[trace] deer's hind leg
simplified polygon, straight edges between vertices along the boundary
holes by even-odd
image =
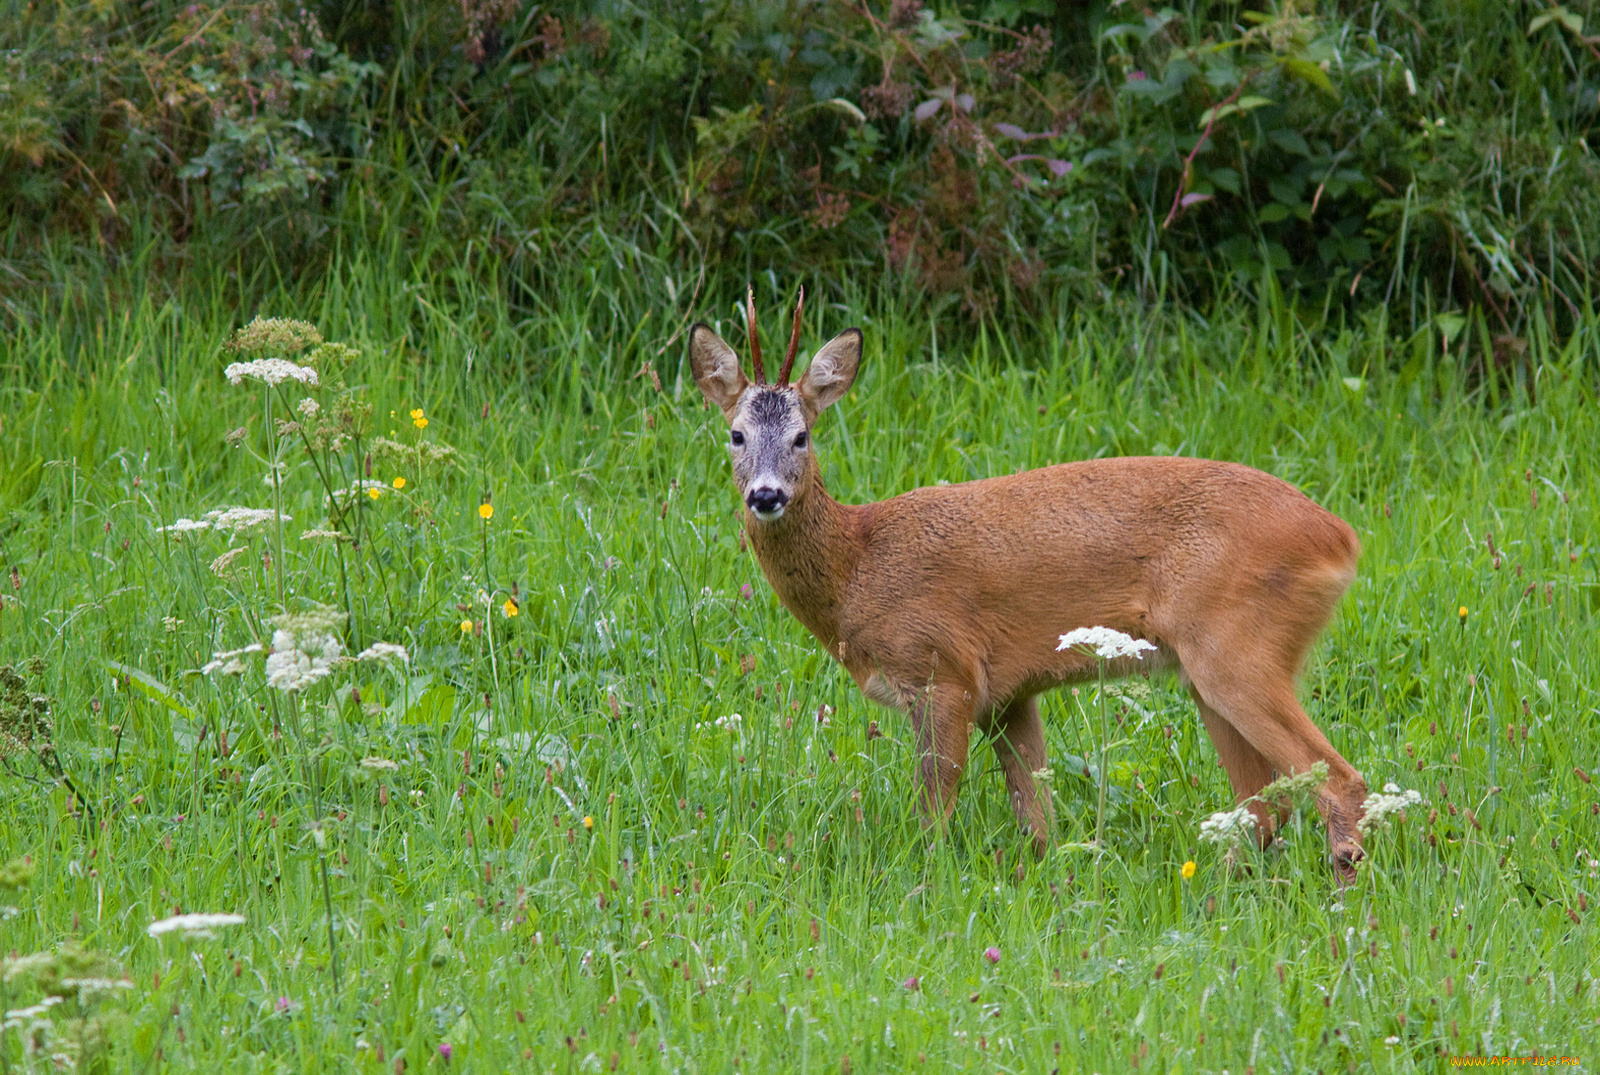
[[[1308,772],[1319,761],[1327,764],[1329,776],[1317,803],[1327,825],[1333,860],[1343,880],[1354,877],[1354,863],[1362,857],[1357,825],[1368,790],[1363,777],[1332,746],[1322,731],[1309,719],[1296,698],[1292,673],[1264,676],[1260,666],[1251,667],[1244,677],[1213,668],[1186,667],[1210,731],[1213,715],[1220,717],[1269,768],[1283,774]],[[1262,770],[1253,755],[1234,750],[1234,761],[1243,778],[1234,782],[1236,795],[1262,777]],[[1221,754],[1233,742],[1227,732],[1212,733]]]
[[[1256,822],[1256,836],[1263,846],[1269,842],[1274,831],[1285,819],[1285,812],[1271,804],[1250,800],[1277,776],[1270,762],[1221,714],[1206,703],[1199,693],[1191,687],[1190,693],[1197,705],[1207,732],[1230,781],[1236,804],[1247,804]]]
[[[1031,837],[1036,856],[1043,857],[1053,838],[1054,814],[1048,786],[1041,787],[1034,774],[1046,768],[1047,758],[1043,726],[1036,696],[1017,697],[995,712],[990,724],[993,746],[1005,776],[1009,800],[1020,825]]]

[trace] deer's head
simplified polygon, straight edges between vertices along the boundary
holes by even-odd
[[[704,396],[721,410],[730,427],[729,448],[738,489],[753,516],[767,523],[779,519],[792,501],[805,492],[809,470],[813,465],[809,433],[819,413],[842,397],[852,384],[861,359],[861,330],[847,329],[816,352],[798,383],[788,384],[799,340],[803,294],[796,308],[790,344],[776,384],[767,383],[756,330],[753,296],[747,292],[747,315],[754,382],[745,377],[735,351],[706,324],[695,324],[690,331],[689,346],[693,374]]]

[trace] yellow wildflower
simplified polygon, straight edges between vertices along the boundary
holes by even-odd
[[[406,478],[402,476],[398,476],[393,479],[392,483],[393,489],[400,490],[406,486],[407,482]]]
[[[583,825],[586,830],[592,830],[594,826],[594,820],[592,816],[585,816],[583,819]]]
[[[375,500],[379,498],[381,494],[381,489],[374,487],[368,489],[368,494],[371,499]]]
[[[509,597],[504,603],[502,607],[503,613],[506,618],[511,618],[519,615],[519,607],[516,601]]]
[[[1197,868],[1196,864],[1192,859],[1184,863],[1180,870],[1181,876],[1185,881],[1190,880],[1194,877]]]
[[[481,503],[478,509],[478,513],[481,518],[486,521],[491,519],[494,512],[493,504],[485,503]]]
[[[463,634],[470,633],[473,629],[473,620],[467,619],[460,622],[460,629]]]

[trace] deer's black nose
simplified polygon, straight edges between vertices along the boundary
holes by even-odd
[[[751,510],[762,516],[773,515],[781,512],[789,500],[789,496],[781,490],[775,488],[763,486],[751,490],[747,495],[747,503]]]

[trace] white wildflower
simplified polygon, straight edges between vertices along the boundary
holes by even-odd
[[[1323,761],[1317,761],[1305,772],[1280,777],[1267,785],[1254,797],[1261,802],[1277,802],[1281,800],[1289,800],[1297,803],[1313,801],[1329,778],[1328,764]]]
[[[1375,831],[1386,831],[1391,827],[1393,815],[1400,813],[1409,806],[1420,804],[1423,800],[1421,794],[1413,789],[1402,792],[1396,784],[1386,784],[1382,792],[1370,794],[1363,804],[1363,816],[1356,826],[1363,837]]]
[[[180,625],[186,621],[170,615],[162,618],[163,625],[168,633],[174,633]]]
[[[1256,825],[1256,819],[1248,807],[1241,806],[1231,811],[1218,811],[1200,823],[1199,840],[1231,848],[1237,847],[1249,835]]]
[[[63,1002],[65,998],[59,995],[52,995],[43,998],[38,1004],[23,1008],[5,1011],[6,1026],[11,1027],[44,1014],[52,1007]]]
[[[234,507],[226,509],[218,509],[207,513],[206,517],[217,529],[237,533],[248,533],[280,518],[272,509],[256,509],[241,507]],[[291,516],[283,514],[280,521],[289,521]]]
[[[742,725],[742,715],[736,712],[716,719],[709,725],[732,734],[739,732]],[[709,726],[703,723],[697,723],[695,728],[700,729]]]
[[[391,771],[398,770],[399,766],[395,761],[374,756],[362,758],[359,764],[361,768],[379,771]]]
[[[193,913],[178,915],[156,921],[147,927],[147,934],[154,938],[170,932],[181,932],[185,937],[208,938],[215,936],[215,930],[228,926],[243,924],[246,920],[242,915],[227,913]]]
[[[308,397],[301,400],[296,409],[299,414],[308,419],[316,417],[320,411],[320,405],[315,400]]]
[[[54,954],[47,952],[37,952],[26,955],[0,960],[0,981],[8,983],[22,977],[31,977],[46,969],[54,967],[56,958]]]
[[[305,541],[322,540],[339,541],[343,536],[339,531],[323,529],[307,529],[300,534],[300,539]]]
[[[79,1003],[86,1006],[106,995],[133,987],[133,983],[126,979],[92,978],[65,978],[60,981],[61,986],[78,990]]]
[[[218,577],[225,577],[232,571],[234,562],[245,553],[246,549],[241,547],[228,550],[213,560],[209,566],[210,571]]]
[[[280,615],[270,620],[276,629],[272,639],[272,650],[267,659],[265,668],[268,686],[287,692],[301,691],[325,677],[332,671],[333,665],[343,654],[343,647],[336,634],[344,619],[343,614],[331,609],[318,607],[301,613]]]
[[[1136,638],[1111,628],[1097,626],[1076,629],[1060,636],[1057,651],[1063,651],[1079,646],[1089,647],[1100,659],[1111,660],[1126,657],[1141,659],[1144,652],[1155,652],[1158,647],[1148,641]]]
[[[260,381],[271,387],[290,380],[312,385],[319,383],[316,369],[301,366],[282,358],[267,358],[229,364],[223,372],[231,384],[238,385],[248,378]]]
[[[212,661],[201,668],[201,673],[208,675],[218,671],[225,675],[233,675],[242,674],[246,667],[240,658],[263,650],[263,646],[257,642],[238,649],[214,653]]]
[[[272,637],[273,652],[267,657],[265,667],[267,684],[275,689],[287,692],[302,691],[324,678],[331,672],[333,663],[342,653],[342,644],[332,635],[296,635],[284,630],[277,630]]]
[[[180,518],[170,525],[158,528],[158,532],[178,534],[207,530],[211,528],[211,522],[206,520],[194,520],[186,518]]]
[[[379,641],[374,643],[358,655],[357,660],[364,661],[373,660],[386,661],[397,660],[403,663],[409,662],[409,654],[404,646]]]

